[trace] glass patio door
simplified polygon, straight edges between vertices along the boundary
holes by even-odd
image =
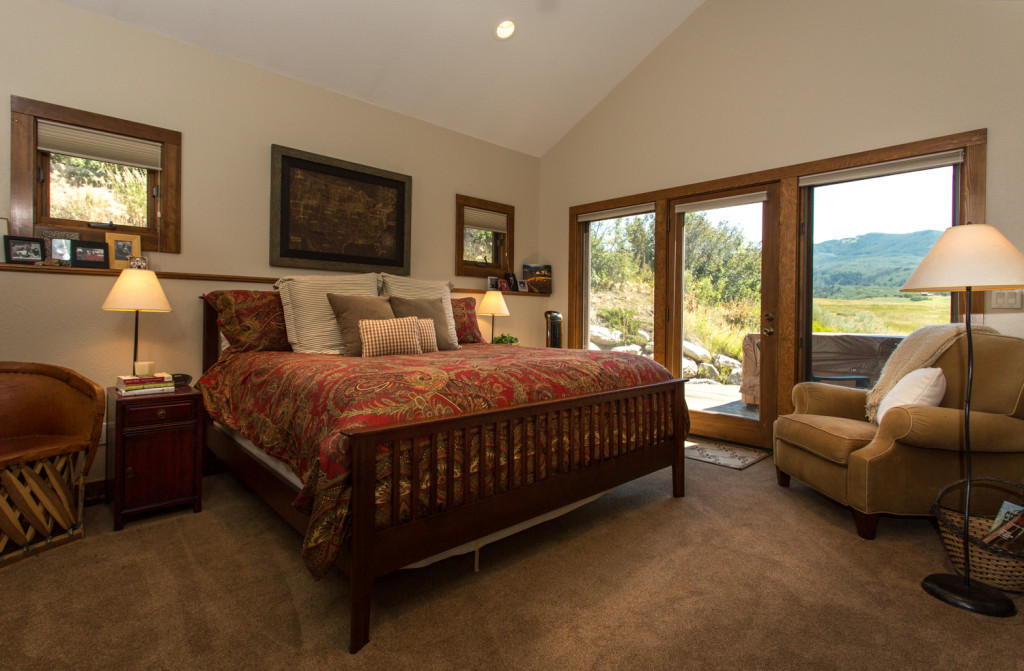
[[[777,337],[776,305],[777,301],[777,236],[770,233],[778,227],[777,188],[772,187],[672,202],[672,210],[676,268],[682,270],[679,297],[682,317],[679,359],[682,377],[688,379],[685,394],[694,434],[768,448],[771,425],[775,418]]]

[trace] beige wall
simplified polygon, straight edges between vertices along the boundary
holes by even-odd
[[[568,207],[666,187],[683,185],[981,128],[988,128],[988,222],[998,227],[1019,247],[1024,248],[1024,74],[1024,3],[977,0],[708,0],[541,161],[541,219],[546,229],[563,231],[550,236],[556,290],[566,288]],[[1024,316],[988,313],[985,322],[1005,332],[1024,337]],[[555,309],[566,309],[567,296],[563,290],[555,296]]]
[[[4,107],[12,94],[177,130],[183,133],[182,254],[150,254],[156,270],[272,277],[313,272],[269,267],[270,145],[279,144],[413,176],[412,277],[454,280],[458,287],[484,287],[483,279],[454,278],[454,197],[457,192],[516,206],[516,264],[538,261],[539,160],[351,99],[49,0],[0,0],[0,62],[4,63],[0,94]],[[40,361],[73,367],[105,387],[130,370],[133,316],[129,313],[106,313],[98,309],[115,279],[0,271],[0,359]],[[162,283],[174,312],[140,316],[140,358],[155,360],[160,370],[200,374],[199,295],[226,283],[166,280]],[[498,318],[497,327],[518,335],[525,344],[543,345],[545,298],[509,298],[510,317]],[[2,123],[0,135],[0,216],[9,217],[9,122]],[[102,460],[91,475],[103,473]],[[490,319],[482,325],[488,337]]]

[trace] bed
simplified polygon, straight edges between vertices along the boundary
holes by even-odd
[[[371,594],[375,578],[565,507],[662,468],[672,467],[672,496],[684,496],[684,439],[690,426],[681,382],[655,363],[632,355],[467,343],[458,350],[374,360],[283,351],[222,351],[217,309],[204,300],[203,375],[198,384],[207,413],[206,447],[304,536],[302,556],[315,577],[337,565],[348,577],[351,585],[350,652],[358,652],[369,640]],[[268,469],[266,454],[286,465]],[[252,443],[265,453],[253,455]]]

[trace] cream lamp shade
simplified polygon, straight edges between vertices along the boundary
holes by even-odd
[[[495,334],[494,329],[494,316],[509,316],[509,312],[505,302],[501,291],[491,290],[486,292],[482,300],[478,309],[478,314],[492,316],[491,323],[491,335],[493,343]]]
[[[969,287],[975,290],[1011,289],[1024,287],[1024,255],[995,227],[985,224],[966,224],[947,228],[903,286],[900,291],[964,291]]]
[[[171,308],[154,271],[141,269],[123,269],[102,306],[102,310],[127,311],[170,312]]]
[[[486,292],[477,311],[479,315],[502,316],[509,316],[509,312],[501,292],[496,290]]]

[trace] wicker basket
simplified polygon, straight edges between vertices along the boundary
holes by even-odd
[[[971,578],[1001,590],[1012,592],[1024,592],[1024,554],[987,544],[981,541],[989,532],[996,516],[971,514],[968,538],[970,547]],[[964,516],[962,508],[949,507],[944,501],[957,493],[962,501],[966,480],[961,480],[950,485],[940,492],[933,507],[945,549],[956,571],[962,575],[964,570],[963,521]],[[1019,504],[1024,504],[1024,487],[1019,483],[992,478],[972,479],[972,507],[978,501],[978,488],[988,489],[989,499],[1000,498]]]

